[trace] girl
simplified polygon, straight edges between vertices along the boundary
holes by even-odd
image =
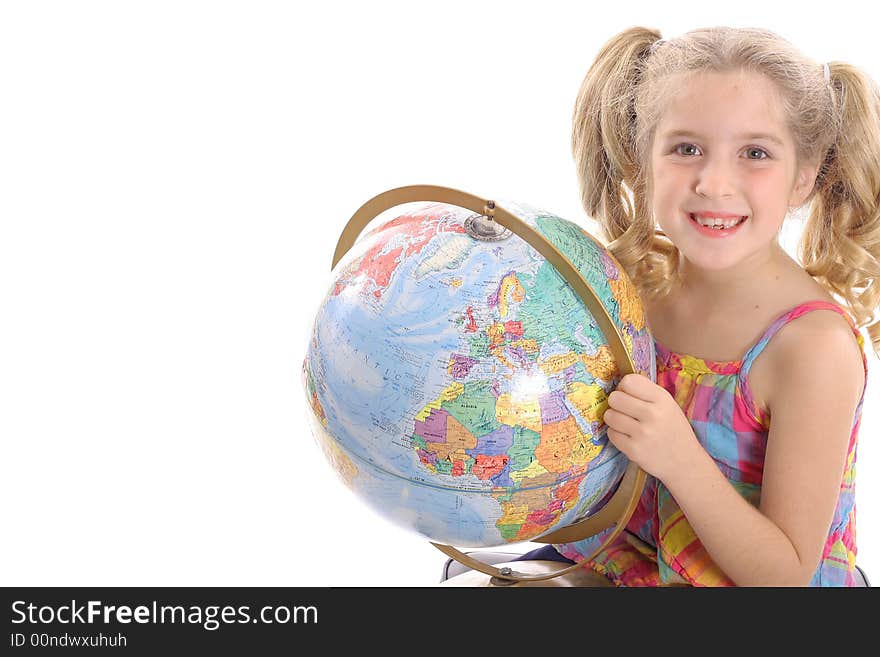
[[[818,65],[780,37],[764,29],[700,29],[666,42],[653,29],[631,28],[611,39],[601,50],[582,83],[574,112],[572,145],[585,211],[599,222],[610,249],[640,289],[657,351],[658,383],[636,374],[624,377],[610,397],[605,415],[609,440],[650,475],[638,508],[622,535],[589,563],[619,585],[851,586],[857,583],[854,493],[856,441],[866,381],[863,325],[875,351],[880,349],[880,326],[873,317],[880,298],[880,94],[868,76],[848,64]],[[797,263],[781,247],[777,237],[788,211],[810,204]],[[567,558],[577,560],[594,552],[596,539],[554,546]]]

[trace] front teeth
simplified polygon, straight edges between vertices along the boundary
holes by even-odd
[[[741,217],[733,219],[723,219],[715,217],[698,217],[692,214],[691,213],[691,218],[704,227],[710,227],[718,229],[729,229],[741,222],[745,217]]]

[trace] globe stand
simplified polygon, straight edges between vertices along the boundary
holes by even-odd
[[[502,571],[513,572],[512,567],[520,569],[532,579],[517,581],[493,577],[488,578],[483,574],[473,570],[466,571],[443,581],[441,585],[447,587],[502,587],[506,586],[527,587],[614,587],[612,581],[603,575],[591,569],[581,567],[574,572],[560,576],[555,572],[559,565],[558,561],[538,560],[514,562],[504,562],[497,564]],[[541,575],[552,573],[552,579],[537,579],[535,575]]]
[[[401,204],[422,201],[440,202],[458,206],[477,213],[468,232],[478,239],[498,240],[507,237],[504,231],[509,231],[524,240],[552,264],[589,310],[605,336],[621,376],[635,372],[635,367],[617,327],[604,306],[576,267],[547,239],[524,221],[496,203],[456,189],[429,185],[412,185],[389,190],[374,197],[362,205],[345,226],[336,245],[331,269],[335,267],[352,246],[369,222],[384,211]],[[610,533],[590,556],[570,566],[547,572],[530,574],[515,571],[509,566],[499,568],[479,561],[451,546],[432,542],[441,552],[472,569],[491,576],[490,584],[500,586],[533,583],[559,577],[580,568],[607,547],[622,531],[635,509],[645,484],[646,473],[631,460],[613,496],[596,514],[532,540],[543,543],[565,543],[592,537],[613,527]]]

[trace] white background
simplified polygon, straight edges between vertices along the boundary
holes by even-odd
[[[409,184],[443,184],[489,198],[513,198],[584,223],[569,147],[570,117],[578,85],[601,44],[631,24],[659,28],[666,37],[710,25],[758,26],[776,30],[817,61],[850,61],[880,80],[875,27],[851,1],[828,7],[761,2],[714,3],[447,2],[374,2],[9,2],[0,9],[0,547],[0,585],[431,586],[446,558],[421,538],[393,526],[361,504],[334,476],[309,432],[299,372],[315,311],[330,282],[330,260],[341,228],[362,203],[386,189]],[[866,399],[858,463],[859,563],[880,581],[880,405],[878,360],[872,359],[873,384]]]

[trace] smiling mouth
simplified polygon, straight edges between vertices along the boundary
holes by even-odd
[[[689,213],[689,218],[696,224],[701,227],[720,231],[729,230],[742,224],[749,217],[743,216],[738,219],[730,219],[708,218],[698,219],[693,213]]]

